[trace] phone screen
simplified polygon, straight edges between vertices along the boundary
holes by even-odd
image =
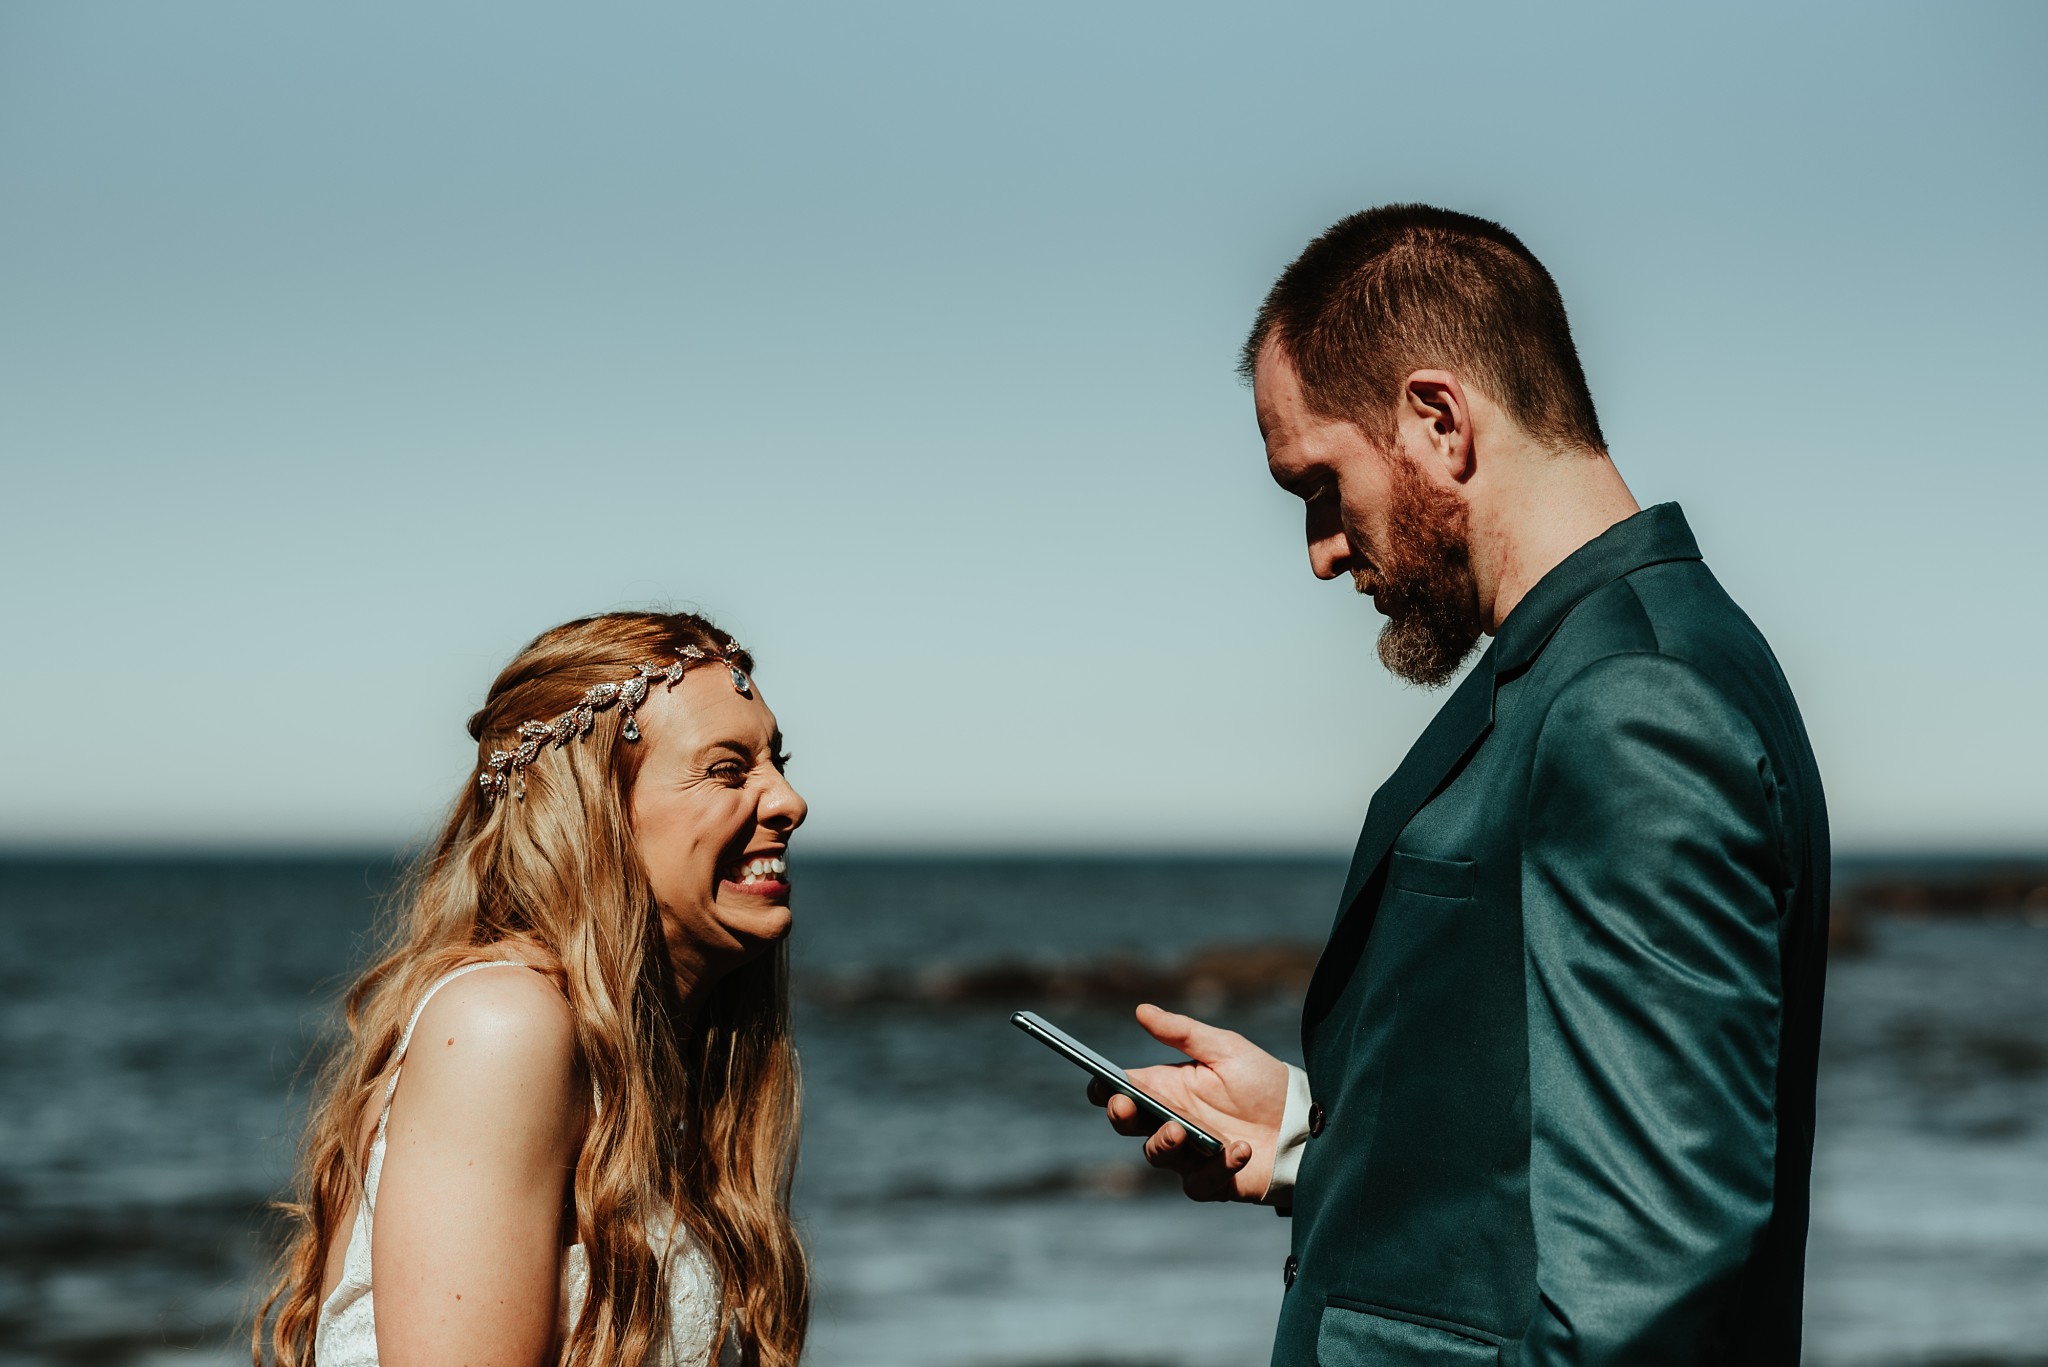
[[[1112,1089],[1130,1098],[1156,1127],[1170,1120],[1177,1122],[1185,1131],[1192,1146],[1206,1155],[1219,1154],[1223,1147],[1220,1141],[1132,1083],[1124,1070],[1099,1053],[1034,1012],[1018,1011],[1011,1014],[1011,1022],[1028,1035],[1101,1080]]]

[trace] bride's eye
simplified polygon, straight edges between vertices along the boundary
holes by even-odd
[[[714,763],[708,771],[709,776],[717,781],[735,785],[742,784],[746,781],[748,770],[738,759],[726,759]]]
[[[788,751],[779,751],[772,756],[772,761],[777,772],[784,772],[793,757]]]

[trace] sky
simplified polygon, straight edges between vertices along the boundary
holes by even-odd
[[[2048,634],[2042,619],[2048,442],[2036,417],[2048,355],[2048,7],[2032,4],[1610,6],[361,4],[74,5],[0,4],[0,697],[0,847],[337,849],[417,840],[473,772],[464,722],[499,667],[539,630],[578,614],[651,604],[703,608],[755,650],[821,849],[1344,850],[1370,797],[1442,700],[1378,669],[1370,602],[1308,574],[1297,503],[1270,483],[1234,354],[1272,278],[1322,227],[1368,204],[1421,199],[1500,220],[1559,280],[1616,462],[1642,502],[1679,501],[1716,572],[1772,640],[1802,705],[1827,783],[1838,849],[1975,849],[2048,845]]]

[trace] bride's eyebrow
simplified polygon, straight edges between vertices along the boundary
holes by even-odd
[[[751,747],[739,741],[726,739],[708,742],[702,749],[706,755],[719,751],[727,751],[741,758],[750,759],[754,753]]]

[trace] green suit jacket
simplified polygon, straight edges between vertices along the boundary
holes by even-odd
[[[1338,915],[1306,1000],[1303,1045],[1316,1114],[1292,1196],[1293,1246],[1273,1360],[1276,1365],[1788,1364],[1797,1361],[1828,897],[1828,844],[1820,779],[1789,688],[1762,636],[1715,581],[1675,504],[1640,512],[1574,553],[1526,596],[1370,806]]]

